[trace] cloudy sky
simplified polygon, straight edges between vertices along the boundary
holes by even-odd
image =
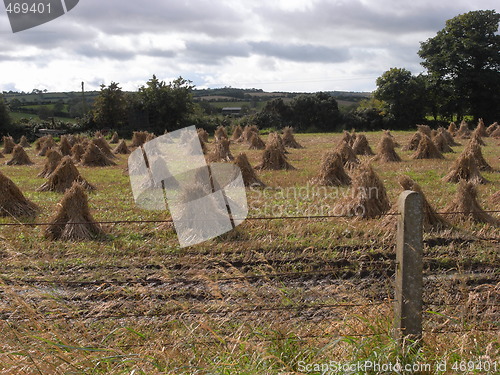
[[[79,4],[67,14],[44,25],[13,34],[4,7],[0,11],[0,91],[43,89],[51,91],[78,91],[83,80],[88,90],[97,89],[103,83],[118,82],[124,90],[136,90],[154,74],[167,82],[180,76],[190,80],[199,88],[231,86],[246,88],[261,88],[267,91],[286,91],[307,92],[336,90],[355,91],[373,91],[376,78],[391,67],[404,67],[415,73],[422,71],[417,53],[420,42],[432,37],[445,26],[445,21],[459,14],[478,9],[494,9],[499,0],[273,0],[80,0]]]

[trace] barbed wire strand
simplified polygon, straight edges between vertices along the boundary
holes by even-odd
[[[318,270],[289,272],[283,272],[263,274],[210,278],[210,281],[216,282],[231,281],[254,279],[259,279],[289,277],[298,277],[310,275],[317,275],[330,274],[335,275],[346,271],[359,273],[361,271],[373,271],[373,269],[369,269],[368,266],[377,265],[394,267],[400,264],[396,261],[391,259],[380,261],[368,261],[356,259],[349,265],[334,268],[330,268]],[[129,285],[133,284],[146,285],[150,284],[155,285],[162,285],[170,282],[172,280],[152,279],[120,280],[60,280],[38,279],[34,278],[30,279],[13,279],[0,277],[0,281],[8,285],[17,284],[40,284],[63,285],[75,285],[79,286],[88,285]],[[176,277],[176,282],[203,282],[204,279],[197,277],[188,278],[186,277]],[[477,273],[472,272],[468,273],[461,273],[455,275],[459,276],[477,276]],[[482,276],[490,274],[485,272]],[[293,264],[293,259],[289,261]],[[492,272],[491,276],[496,276]],[[447,277],[450,275],[441,275]],[[429,275],[432,276],[440,276],[438,275]],[[392,271],[390,269],[385,271]]]
[[[356,307],[361,308],[393,304],[398,301],[392,299],[387,301],[383,301],[366,303],[346,303],[324,304],[286,306],[279,306],[273,307],[262,305],[257,305],[233,309],[211,310],[188,310],[149,314],[140,313],[128,314],[104,314],[95,316],[79,315],[47,315],[43,317],[48,320],[86,320],[91,319],[95,320],[112,319],[141,318],[147,319],[152,318],[171,317],[175,317],[191,315],[225,315],[246,313],[249,314],[254,313],[278,311],[282,312],[289,311],[298,311],[328,309],[351,308]],[[463,304],[439,303],[432,303],[424,302],[424,305],[443,306],[464,306]],[[482,307],[496,307],[500,305],[495,303],[472,303],[471,306]],[[26,318],[7,317],[3,316],[0,320],[9,321],[30,321]]]
[[[359,215],[306,215],[302,216],[288,216],[266,217],[246,217],[244,220],[249,221],[256,221],[289,220],[302,220],[306,219],[309,220],[317,219],[340,218],[345,218],[362,217]],[[98,221],[91,222],[94,224],[108,225],[131,224],[138,224],[147,223],[151,224],[174,223],[173,219],[165,219],[161,220],[120,220]],[[83,225],[91,223],[89,222],[54,223],[47,222],[37,223],[26,223],[18,222],[16,223],[0,223],[0,226],[29,226],[33,227],[40,226],[46,226],[59,225],[63,226],[68,225]],[[472,214],[481,212],[458,212],[438,212],[438,214],[447,215]],[[378,215],[379,217],[390,216],[399,216],[402,214],[393,212]],[[488,213],[500,213],[500,210],[489,210],[487,211],[481,211]],[[242,220],[244,219],[232,218],[235,220]]]
[[[64,285],[76,285],[80,286],[87,285],[101,285],[105,284],[114,285],[123,285],[138,284],[142,285],[149,284],[155,284],[159,285],[168,283],[169,280],[152,279],[136,280],[58,280],[36,279],[14,279],[0,278],[0,280],[6,284],[41,284]],[[289,277],[297,277],[309,275],[336,274],[347,271],[358,272],[360,269],[346,266],[333,269],[293,272],[286,272],[269,274],[251,275],[235,276],[231,277],[215,278],[209,280],[215,282],[228,281],[232,281],[252,279],[259,279]],[[197,278],[188,278],[178,277],[175,282],[198,282],[203,281],[203,279]],[[398,262],[381,262],[376,264],[395,266]],[[368,261],[363,267],[370,264]]]
[[[260,305],[251,306],[243,308],[216,310],[199,310],[167,312],[162,313],[148,314],[141,313],[133,314],[104,314],[95,316],[75,315],[47,315],[43,317],[48,320],[56,320],[60,319],[69,320],[79,320],[96,319],[94,320],[111,319],[141,318],[178,317],[188,315],[226,315],[238,313],[253,313],[277,311],[298,311],[316,309],[328,309],[377,306],[389,304],[394,302],[392,299],[391,301],[375,302],[360,304],[362,303],[346,303],[326,304],[304,305],[271,307]],[[25,318],[7,317],[3,316],[0,320],[23,321],[29,321],[30,319]]]

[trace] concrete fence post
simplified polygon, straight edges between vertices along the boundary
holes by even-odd
[[[405,191],[399,196],[398,203],[399,213],[397,229],[396,259],[397,265],[396,271],[394,336],[402,346],[409,340],[419,342],[422,337],[422,320],[423,262],[423,199],[419,193],[412,191]]]

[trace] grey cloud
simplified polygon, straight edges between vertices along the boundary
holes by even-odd
[[[77,55],[83,56],[90,59],[95,58],[106,58],[116,60],[129,60],[135,57],[135,52],[131,51],[123,50],[119,50],[106,47],[105,48],[99,47],[94,46],[90,44],[84,44],[77,46],[71,51]]]
[[[247,42],[217,41],[215,42],[187,42],[186,47],[185,56],[194,61],[212,65],[221,63],[225,59],[229,57],[248,57],[253,54],[265,57],[272,57],[285,60],[300,62],[319,62],[334,63],[347,61],[350,57],[348,49],[332,48],[326,46],[310,44],[288,44],[265,41],[259,41]]]
[[[93,79],[90,79],[85,82],[86,87],[90,89],[94,88],[95,90],[99,89],[102,84],[106,85],[111,83],[112,80],[108,83],[106,79],[98,77],[94,77]]]
[[[4,53],[0,53],[0,62],[17,61],[22,60],[26,61],[28,59],[26,58],[19,58],[19,57]]]
[[[247,57],[250,55],[251,49],[247,42],[234,42],[229,40],[227,41],[199,42],[195,41],[187,42],[186,45],[185,56],[194,62],[207,64],[208,65],[216,65],[220,63],[225,59],[229,57]]]
[[[87,52],[94,56],[99,55],[99,51],[92,49],[85,45],[100,36],[109,35],[137,36],[143,33],[158,34],[165,34],[178,33],[199,38],[200,34],[206,35],[212,38],[221,38],[230,35],[234,37],[245,34],[245,30],[240,26],[245,23],[239,14],[226,5],[207,0],[197,0],[160,2],[155,0],[135,1],[111,0],[87,0],[82,2],[69,13],[43,26],[15,34],[8,34],[9,43],[6,47],[10,50],[14,46],[18,45],[39,47],[43,49],[66,48]],[[111,58],[129,58],[128,53],[114,50],[102,51]],[[149,55],[160,57],[173,57],[173,52],[157,49],[150,51]]]
[[[348,29],[358,32],[360,41],[370,37],[369,32],[381,32],[387,35],[394,35],[398,33],[418,32],[441,29],[444,25],[444,21],[456,15],[457,10],[444,3],[436,2],[432,6],[410,7],[406,4],[400,4],[400,9],[395,9],[394,3],[388,4],[378,0],[376,9],[371,8],[357,0],[335,2],[327,0],[322,0],[305,10],[286,11],[275,9],[265,9],[261,8],[257,11],[263,22],[268,23],[272,22],[276,35],[292,35],[302,37],[315,37],[328,38],[329,34],[334,37],[336,33],[342,34],[343,30]],[[403,6],[407,7],[407,11]]]
[[[97,36],[97,32],[90,28],[83,29],[72,26],[69,20],[63,20],[67,22],[61,22],[57,19],[51,23],[47,24],[47,27],[40,27],[14,34],[9,35],[9,42],[14,46],[32,46],[44,49],[49,49],[68,46],[66,45],[77,45],[93,39]]]
[[[252,42],[251,45],[254,52],[260,55],[271,56],[287,60],[301,62],[317,62],[334,63],[343,62],[349,60],[350,56],[348,49],[333,48],[320,45],[308,44],[285,44],[274,42]]]
[[[179,53],[170,50],[166,50],[157,48],[153,48],[151,49],[142,51],[140,54],[147,56],[153,57],[166,58],[173,58],[179,55],[177,54]]]
[[[230,34],[234,36],[241,35],[244,31],[241,27],[243,20],[239,14],[226,5],[207,0],[169,1],[162,2],[154,0],[134,1],[110,0],[106,1],[98,0],[87,0],[74,9],[74,19],[81,24],[91,25],[103,32],[110,34],[121,34],[174,31],[178,32],[203,34],[215,37],[226,36]]]
[[[382,2],[380,8],[376,11],[364,5],[358,0],[346,2],[335,2],[328,0],[320,0],[305,10],[287,11],[261,6],[249,7],[249,13],[246,18],[225,3],[206,0],[194,0],[161,2],[153,0],[137,1],[109,0],[88,0],[80,2],[70,13],[50,23],[44,28],[39,28],[9,36],[10,42],[2,51],[8,51],[16,45],[38,47],[44,50],[63,48],[88,58],[106,58],[116,60],[132,60],[136,54],[163,58],[184,57],[190,62],[217,66],[229,57],[247,57],[251,54],[299,62],[326,62],[331,63],[347,61],[351,56],[349,50],[330,46],[334,45],[365,46],[369,43],[393,50],[393,45],[385,45],[379,33],[396,35],[400,32],[423,30],[434,27],[443,20],[443,9],[435,5],[437,11],[421,10],[404,13],[396,17],[393,10]],[[98,37],[104,35],[138,35],[143,33],[168,35],[175,32],[181,34],[187,49],[179,53],[167,49],[137,50],[119,50],[110,46],[97,47],[92,42]],[[249,41],[256,26],[247,21],[252,15],[260,17],[261,24],[270,34],[267,41]],[[210,42],[200,42],[199,32],[210,38]],[[349,33],[345,41],[337,42],[344,31]],[[359,38],[351,37],[359,33]],[[295,40],[293,44],[285,40]]]
[[[16,34],[7,31],[7,15],[0,22],[0,63],[12,61],[29,62],[34,71],[44,65],[50,67],[51,62],[67,59],[73,62],[88,59],[104,59],[110,61],[84,61],[111,76],[107,80],[118,79],[110,75],[127,75],[127,68],[138,55],[155,57],[148,70],[155,71],[163,70],[174,76],[177,69],[187,78],[198,75],[202,77],[216,76],[225,65],[231,70],[232,58],[255,57],[247,65],[257,64],[257,69],[271,71],[280,67],[279,60],[305,63],[300,67],[306,71],[308,63],[338,63],[349,62],[349,69],[376,75],[393,66],[403,66],[415,72],[419,70],[418,43],[433,35],[444,26],[446,20],[472,9],[494,9],[493,0],[482,0],[472,3],[468,0],[451,0],[440,2],[433,0],[411,1],[389,0],[316,0],[310,2],[310,6],[297,9],[262,0],[246,1],[195,0],[171,1],[145,0],[84,0],[66,15],[39,27]],[[12,76],[20,76],[25,72],[11,72]],[[112,42],[116,35],[118,42],[123,48]],[[136,82],[149,77],[134,77]],[[170,45],[173,38],[180,38]],[[116,66],[124,67],[117,72]]]
[[[88,43],[77,45],[71,51],[75,54],[90,59],[95,58],[102,59],[102,58],[114,60],[125,61],[134,59],[135,57],[139,55],[156,57],[169,58],[175,57],[176,53],[172,51],[157,49],[157,48],[145,50],[119,49],[106,46],[107,47],[99,47]]]

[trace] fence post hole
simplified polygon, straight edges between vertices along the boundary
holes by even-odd
[[[398,203],[399,212],[397,228],[396,260],[397,264],[396,272],[395,299],[395,338],[399,343],[401,347],[409,340],[413,342],[420,342],[422,335],[422,314],[423,266],[422,262],[423,254],[423,202],[422,197],[419,193],[412,191],[405,191],[399,196]]]

